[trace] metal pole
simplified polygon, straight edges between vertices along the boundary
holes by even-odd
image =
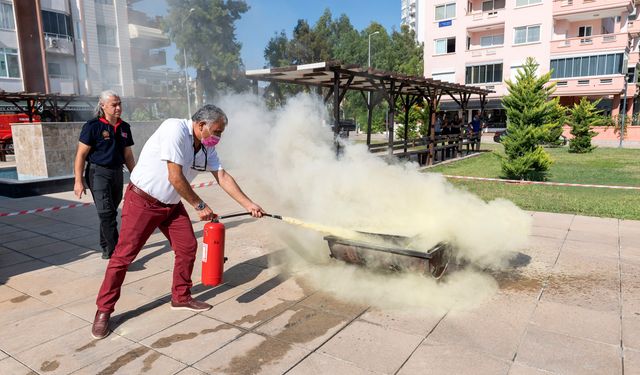
[[[191,114],[190,95],[189,81],[187,69],[186,46],[183,49],[184,66],[185,80],[187,100],[188,111],[187,118],[191,118],[192,112]],[[195,8],[191,8],[188,15],[182,20],[181,25],[181,30],[184,31],[184,23],[191,15],[195,10]]]
[[[628,77],[628,75],[629,74],[625,75],[624,92],[624,101],[622,109],[621,123],[620,128],[620,135],[619,148],[622,148],[623,146],[624,131],[625,125],[626,116],[627,100]]]

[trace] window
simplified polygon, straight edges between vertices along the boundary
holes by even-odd
[[[102,25],[97,25],[97,29],[98,43],[102,45],[117,46],[116,29],[113,27]]]
[[[551,78],[558,78],[581,77],[601,75],[624,74],[623,67],[623,53],[605,54],[590,56],[555,59],[551,60],[550,65],[552,72]],[[629,74],[632,72],[628,71],[625,73]]]
[[[95,0],[95,3],[108,5],[112,5],[113,4],[113,0]]]
[[[514,28],[514,44],[518,44],[531,43],[540,41],[540,25],[536,26],[527,26]]]
[[[0,77],[8,78],[20,78],[20,72],[18,58],[18,53],[17,49],[4,48],[0,48]]]
[[[12,4],[0,3],[0,28],[3,29],[14,30],[15,28],[14,17]]]
[[[435,19],[436,21],[449,19],[454,18],[455,18],[456,4],[454,3],[448,3],[450,4],[440,5],[435,7]]]
[[[71,20],[69,16],[61,13],[46,11],[42,11],[43,29],[45,33],[66,36],[73,36],[72,25]]]
[[[592,34],[592,27],[590,26],[580,26],[578,30],[578,37],[585,37],[579,41],[583,44],[591,44],[593,39],[589,38]]]
[[[120,85],[120,80],[119,67],[116,65],[102,65],[101,70],[103,82],[110,85]]]
[[[449,38],[439,39],[435,40],[435,54],[437,55],[451,53],[455,53],[455,45],[456,39],[454,36],[453,38]]]
[[[531,5],[542,3],[543,0],[516,0],[516,7]]]
[[[487,36],[481,37],[480,41],[481,47],[499,46],[504,44],[504,36],[502,35],[490,35],[492,36]]]
[[[483,1],[482,6],[482,10],[483,12],[487,12],[491,11],[505,8],[505,0],[486,0],[488,1]]]
[[[502,62],[497,64],[490,64],[471,66],[466,66],[465,79],[465,84],[471,84],[496,83],[502,82],[503,68]]]

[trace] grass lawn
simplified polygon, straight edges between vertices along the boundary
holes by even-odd
[[[629,191],[612,189],[508,184],[496,182],[451,180],[455,185],[468,190],[488,201],[500,197],[508,199],[524,209],[536,211],[543,211],[640,220],[640,191],[634,190]],[[609,185],[640,186],[640,149],[597,148],[590,154],[570,154],[567,147],[546,149],[555,161],[548,176],[548,181],[575,183]],[[424,170],[426,171],[454,175],[497,178],[501,177],[500,161],[497,154],[502,153],[502,146],[494,144],[483,144],[482,149],[490,148],[493,150],[479,156]]]

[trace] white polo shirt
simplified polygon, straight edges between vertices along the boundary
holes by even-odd
[[[200,172],[192,168],[195,158],[196,166],[202,168],[205,164],[204,144],[195,156],[194,154],[194,143],[192,121],[180,119],[166,119],[147,141],[144,146],[134,169],[130,177],[130,181],[139,188],[165,204],[175,204],[180,202],[181,197],[168,180],[168,172],[167,161],[181,165],[184,176],[190,183]],[[218,158],[215,147],[207,147],[206,152],[207,158],[206,167],[208,171],[222,170],[222,166]]]

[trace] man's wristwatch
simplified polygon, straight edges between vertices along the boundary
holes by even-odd
[[[200,201],[195,208],[196,211],[200,211],[204,209],[206,207],[206,203],[204,201]]]

